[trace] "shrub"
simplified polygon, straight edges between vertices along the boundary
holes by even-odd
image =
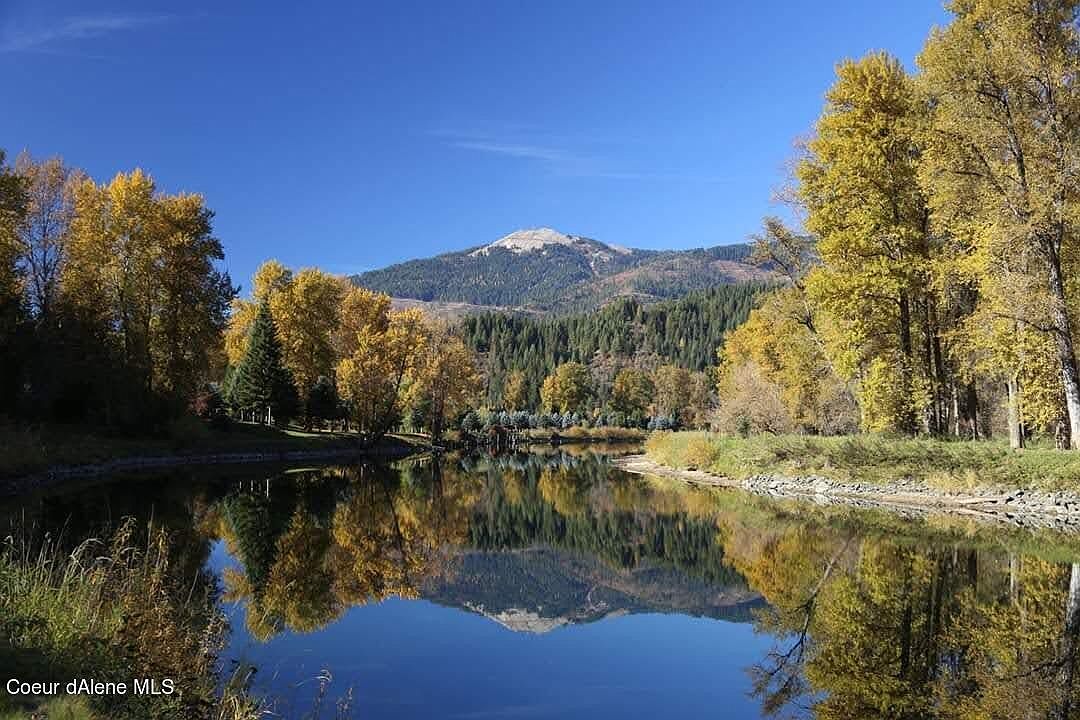
[[[212,417],[222,411],[224,407],[224,403],[221,394],[216,386],[210,385],[206,385],[192,398],[189,404],[190,411],[200,418],[204,419]]]
[[[718,443],[714,442],[704,433],[696,433],[687,439],[684,454],[686,466],[696,468],[709,468],[718,460],[722,450]]]

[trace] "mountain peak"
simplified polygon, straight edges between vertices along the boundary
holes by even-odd
[[[577,249],[589,255],[601,255],[601,259],[608,259],[611,253],[626,255],[632,253],[628,249],[573,235],[569,235],[547,227],[516,230],[515,231],[485,246],[473,251],[472,255],[486,255],[492,248],[501,248],[518,254],[541,251],[547,246],[554,245],[564,246]]]

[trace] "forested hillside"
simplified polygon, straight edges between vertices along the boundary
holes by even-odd
[[[398,298],[556,311],[572,311],[596,308],[616,296],[639,296],[650,299],[672,298],[711,286],[767,277],[768,273],[748,263],[749,245],[740,244],[682,251],[658,251],[623,248],[546,229],[515,232],[487,246],[409,261],[352,277],[357,285]]]
[[[492,312],[465,318],[462,327],[465,343],[482,356],[488,380],[488,403],[495,408],[502,404],[504,382],[509,371],[522,371],[528,408],[536,407],[539,402],[539,389],[545,377],[561,364],[571,362],[588,364],[600,387],[623,366],[632,366],[650,369],[665,362],[692,370],[703,370],[713,364],[724,334],[745,321],[757,297],[774,286],[765,283],[749,282],[694,292],[681,299],[646,305],[635,298],[620,298],[597,312],[573,314],[561,317],[539,319]]]

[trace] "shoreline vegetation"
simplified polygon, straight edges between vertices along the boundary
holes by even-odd
[[[399,457],[429,449],[430,445],[420,436],[409,434],[394,434],[371,446],[364,446],[355,434],[305,431],[301,429],[234,423],[228,431],[213,430],[194,420],[183,432],[150,437],[111,435],[85,428],[66,428],[51,426],[36,430],[13,428],[0,429],[5,452],[0,457],[0,495],[9,489],[5,483],[28,487],[34,481],[96,474],[137,467],[163,466],[169,464],[300,459],[351,454]]]
[[[223,720],[251,720],[265,716],[264,709],[234,678],[219,689],[217,662],[228,632],[228,620],[217,604],[217,590],[198,572],[194,582],[170,562],[171,540],[164,531],[152,527],[140,528],[129,518],[108,537],[85,539],[72,550],[63,546],[64,538],[54,537],[37,544],[20,537],[8,537],[0,546],[0,666],[19,668],[23,679],[32,677],[36,682],[59,682],[61,687],[72,678],[93,678],[101,682],[126,681],[133,677],[170,677],[181,692],[158,695],[133,693],[96,696],[12,697],[0,692],[0,719],[35,717],[80,720],[190,717]]]
[[[727,437],[705,432],[656,432],[645,442],[645,454],[615,459],[615,464],[628,472],[672,478],[695,484],[738,488],[763,495],[812,498],[846,504],[902,509],[940,510],[1019,524],[1080,531],[1080,493],[1073,491],[1080,476],[1080,459],[1052,448],[1031,447],[1019,452],[1010,449],[1005,441],[956,442],[926,439],[900,439],[875,436],[779,436]]]
[[[0,443],[6,450],[0,457],[0,496],[46,487],[65,480],[145,468],[203,464],[231,464],[255,462],[286,462],[347,457],[396,459],[439,450],[475,448],[511,449],[523,446],[592,443],[641,444],[647,435],[639,429],[611,427],[594,428],[574,427],[562,430],[535,428],[518,431],[503,431],[496,435],[450,433],[439,445],[421,433],[389,433],[373,445],[365,445],[355,433],[309,431],[296,427],[277,427],[233,422],[227,432],[192,422],[183,434],[151,438],[111,437],[85,429],[44,428],[36,431],[0,427]]]

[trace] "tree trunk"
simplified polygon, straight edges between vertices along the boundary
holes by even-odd
[[[1051,310],[1051,320],[1053,325],[1069,420],[1070,438],[1070,449],[1080,449],[1080,374],[1078,370],[1068,314],[1060,260],[1059,245],[1051,239],[1043,243],[1047,253],[1048,264],[1049,286],[1052,295]]]
[[[980,438],[979,421],[978,392],[974,383],[969,383],[966,387],[966,416],[970,425],[971,439],[976,440]]]
[[[1024,447],[1024,442],[1023,431],[1020,418],[1019,395],[1019,383],[1015,373],[1007,379],[1008,403],[1007,421],[1009,432],[1010,448],[1015,449],[1020,449]]]
[[[961,427],[959,395],[959,389],[955,383],[952,387],[952,413],[953,435],[958,439],[962,437]]]
[[[906,291],[901,291],[898,301],[899,305],[899,332],[901,349],[903,356],[903,365],[901,372],[903,391],[906,399],[910,399],[912,387],[912,358],[913,354],[911,330],[911,315],[910,302]],[[906,433],[915,435],[917,419],[909,408],[899,420],[900,430]]]

